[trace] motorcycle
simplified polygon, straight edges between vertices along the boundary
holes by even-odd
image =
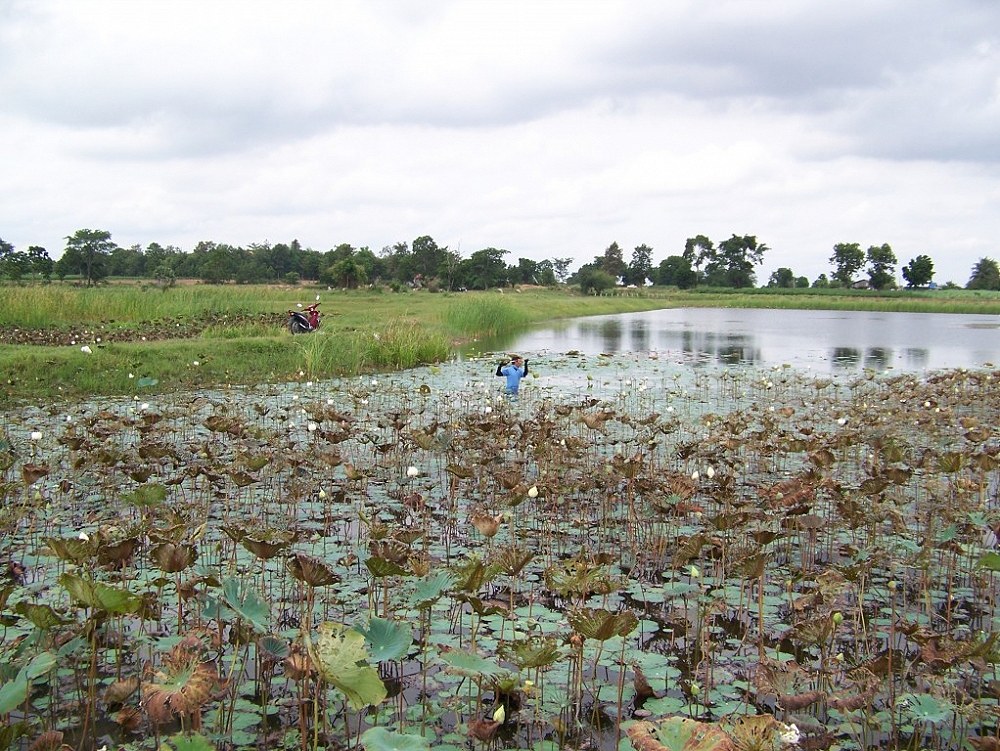
[[[287,327],[291,334],[309,333],[319,328],[320,324],[320,315],[318,309],[319,301],[305,307],[302,311],[292,310],[288,311]]]

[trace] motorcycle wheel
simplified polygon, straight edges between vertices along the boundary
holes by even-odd
[[[288,322],[288,328],[291,334],[296,335],[294,334],[306,333],[310,331],[308,325],[294,318]]]

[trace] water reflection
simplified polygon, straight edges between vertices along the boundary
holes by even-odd
[[[532,353],[577,351],[592,355],[622,352],[655,352],[698,365],[789,365],[838,372],[861,369],[918,371],[937,368],[976,367],[1000,362],[1000,317],[979,315],[888,313],[827,311],[710,309],[685,308],[576,319],[507,339],[479,343],[478,351],[523,351]]]

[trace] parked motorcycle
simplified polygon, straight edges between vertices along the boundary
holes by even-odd
[[[317,302],[307,306],[300,311],[294,310],[289,310],[288,314],[287,327],[291,334],[309,333],[319,328],[320,324],[320,314],[318,310],[319,302]]]

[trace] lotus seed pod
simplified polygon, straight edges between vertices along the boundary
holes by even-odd
[[[834,625],[838,625],[842,622],[844,617],[842,612],[838,611],[833,613],[832,618]]]
[[[892,580],[888,582],[888,587],[890,591],[891,592],[895,592],[897,588],[897,582],[894,580]]]

